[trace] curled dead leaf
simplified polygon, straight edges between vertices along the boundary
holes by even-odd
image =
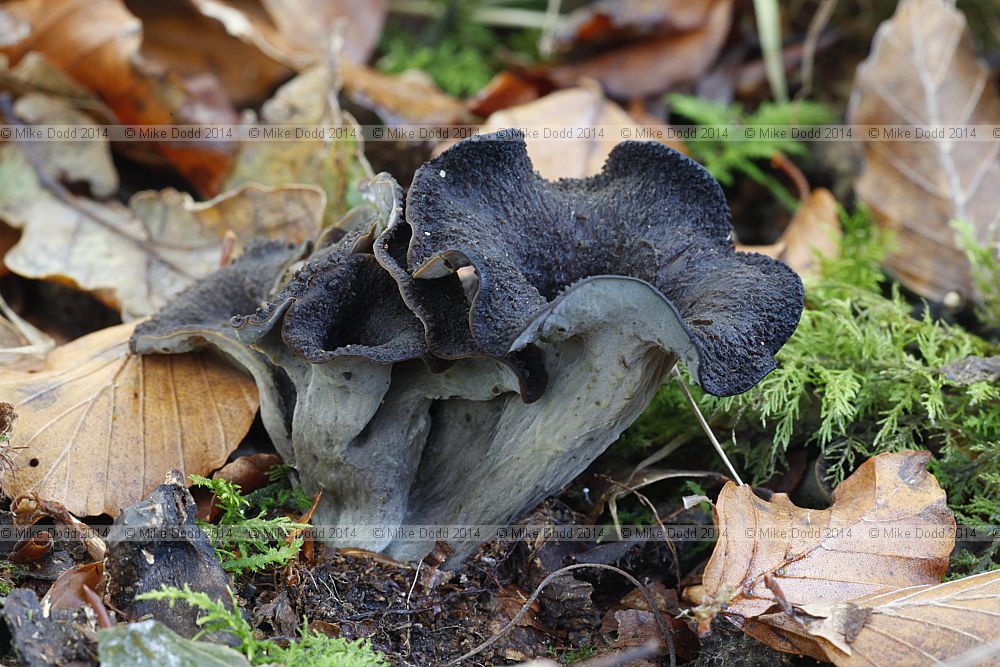
[[[775,609],[785,604],[797,607],[820,603],[830,604],[915,585],[938,583],[944,575],[955,539],[955,521],[945,501],[945,493],[925,468],[930,452],[909,451],[881,454],[867,461],[835,490],[831,508],[815,511],[794,506],[784,494],[775,494],[770,502],[758,498],[749,487],[728,483],[721,492],[716,507],[721,535],[703,575],[703,584],[709,600],[726,604],[721,614],[743,628],[747,633],[778,650],[824,657],[818,645],[807,638],[783,632],[786,615]]]
[[[412,70],[396,75],[385,74],[348,60],[339,64],[345,92],[358,104],[373,111],[387,124],[413,124],[446,125],[459,122],[464,113],[464,105],[458,100],[444,93],[424,71]]]
[[[970,298],[972,290],[967,258],[957,244],[950,222],[959,218],[973,225],[979,243],[994,244],[1000,220],[1000,199],[995,185],[1000,182],[1000,142],[978,141],[959,135],[951,135],[942,127],[939,139],[895,141],[881,135],[865,138],[864,151],[867,165],[855,185],[858,196],[870,206],[879,225],[895,231],[898,249],[887,258],[887,267],[907,286],[922,295],[941,301],[952,290]],[[881,25],[873,42],[872,53],[858,69],[848,117],[850,123],[872,125],[1000,125],[1000,95],[990,79],[990,69],[976,57],[965,18],[955,6],[942,0],[904,0],[898,4],[895,16]]]
[[[23,319],[0,297],[0,367],[7,369],[34,370],[42,365],[46,356],[55,346],[55,340]]]
[[[204,353],[161,356],[139,356],[128,354],[128,341],[135,325],[125,324],[97,332],[53,350],[43,370],[36,373],[6,372],[0,382],[0,395],[10,398],[20,416],[18,431],[12,439],[18,469],[2,474],[5,491],[14,496],[35,493],[43,499],[59,501],[74,515],[118,514],[121,508],[139,500],[160,483],[170,469],[205,475],[220,467],[248,430],[259,406],[254,382],[224,361]]]
[[[159,2],[130,3],[129,9],[142,20],[143,28],[142,54],[155,61],[162,62],[189,82],[194,78],[209,72],[215,76],[234,104],[239,108],[255,105],[268,96],[276,86],[293,74],[293,69],[270,56],[251,43],[230,34],[223,23],[198,11],[194,3],[183,0],[163,0]]]
[[[43,608],[55,610],[64,609],[74,609],[88,604],[85,588],[94,591],[98,589],[104,578],[104,564],[102,560],[73,567],[63,572],[55,581],[42,599]]]

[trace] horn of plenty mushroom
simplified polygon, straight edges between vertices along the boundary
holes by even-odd
[[[720,187],[699,164],[658,143],[624,142],[612,151],[601,174],[549,183],[533,172],[524,142],[514,131],[462,142],[419,168],[404,201],[400,187],[385,173],[370,183],[370,204],[334,242],[322,241],[291,278],[284,276],[302,252],[270,245],[250,248],[241,259],[185,293],[136,330],[131,346],[138,353],[178,352],[203,343],[214,344],[252,372],[262,393],[262,418],[282,457],[295,466],[306,491],[324,490],[316,522],[335,526],[423,524],[492,525],[511,521],[577,476],[637,418],[678,359],[709,394],[730,395],[748,390],[775,366],[774,355],[796,328],[803,304],[802,282],[787,266],[764,256],[735,252],[728,209]],[[431,545],[397,540],[387,530],[382,539],[347,539],[337,544],[362,547],[405,559],[422,557]],[[470,554],[476,541],[456,545],[455,560]],[[252,313],[249,304],[268,303]]]

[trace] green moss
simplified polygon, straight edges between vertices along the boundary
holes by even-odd
[[[420,29],[414,30],[411,19],[405,24],[390,20],[381,39],[376,67],[386,72],[399,73],[416,68],[427,73],[443,91],[455,96],[468,97],[482,89],[505,65],[503,54],[507,51],[515,52],[520,60],[537,60],[537,46],[541,33],[538,29],[522,29],[511,31],[501,31],[476,22],[471,16],[477,4],[469,0],[439,0],[440,10],[439,15],[425,23]],[[543,4],[538,11],[545,11]]]
[[[282,645],[270,640],[257,639],[253,629],[240,612],[235,596],[230,592],[232,609],[202,592],[192,591],[186,583],[183,589],[164,585],[161,589],[136,596],[141,600],[166,600],[172,605],[179,600],[203,611],[197,622],[201,629],[195,639],[219,632],[229,634],[238,640],[240,650],[253,665],[282,665],[286,667],[387,667],[388,663],[383,655],[372,650],[367,640],[348,641],[342,638],[334,638],[308,630],[308,623],[303,623],[299,638]]]
[[[237,574],[259,571],[283,566],[296,556],[303,543],[302,537],[297,537],[289,543],[283,539],[294,531],[309,526],[293,522],[285,516],[268,517],[266,509],[254,508],[249,497],[242,494],[240,486],[223,479],[209,479],[196,475],[190,475],[195,486],[206,488],[215,495],[215,502],[223,512],[217,524],[200,523],[201,528],[206,532],[224,569]],[[252,508],[257,509],[256,513],[250,513]]]

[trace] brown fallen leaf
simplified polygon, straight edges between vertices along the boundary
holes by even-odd
[[[945,501],[945,493],[925,467],[931,453],[910,451],[881,454],[868,460],[835,489],[831,508],[815,511],[794,506],[784,494],[775,494],[770,502],[759,499],[749,487],[726,483],[715,506],[721,534],[702,578],[707,600],[726,605],[720,613],[752,636],[779,650],[807,654],[822,660],[823,652],[810,639],[784,633],[764,615],[786,619],[784,613],[773,614],[777,605],[803,606],[820,603],[829,604],[915,585],[937,583],[944,575],[955,539],[955,521]]]
[[[261,0],[254,2],[243,0],[192,0],[193,5],[203,14],[219,21],[230,34],[253,45],[274,59],[300,70],[323,60],[329,51],[331,40],[341,28],[343,43],[341,50],[344,57],[361,64],[369,59],[380,37],[388,9],[388,0]]]
[[[19,243],[4,256],[5,265],[20,276],[58,280],[92,292],[109,306],[120,309],[127,320],[153,313],[181,289],[218,268],[223,252],[223,239],[229,230],[237,235],[237,252],[243,244],[259,236],[299,242],[316,236],[325,204],[324,194],[311,186],[266,187],[250,184],[206,202],[196,203],[189,195],[172,190],[139,192],[126,207],[114,201],[103,203],[73,196],[37,168],[42,158],[15,144],[0,145],[0,219],[23,231]]]
[[[605,45],[666,33],[676,33],[698,29],[707,23],[710,12],[715,4],[715,0],[600,0],[572,12],[553,35],[553,50],[559,53]]]
[[[887,266],[904,284],[925,297],[941,300],[953,290],[968,298],[973,297],[968,262],[957,243],[949,221],[961,219],[973,225],[978,242],[995,245],[1000,215],[1000,142],[969,140],[943,129],[939,139],[898,141],[866,138],[863,146],[867,165],[855,184],[857,194],[870,206],[879,225],[895,231],[898,249],[887,258]],[[858,69],[848,117],[850,123],[877,125],[1000,125],[1000,95],[990,79],[989,67],[975,57],[970,33],[962,13],[944,0],[903,0],[893,17],[881,25],[873,42],[872,53]]]
[[[193,78],[208,72],[215,76],[233,103],[238,108],[255,105],[267,97],[278,84],[292,76],[295,70],[250,43],[230,34],[219,20],[201,13],[189,0],[161,0],[157,2],[130,3],[129,9],[141,19],[143,26],[142,54],[152,60],[165,64],[188,82]]]
[[[680,83],[697,80],[714,62],[730,30],[732,19],[732,0],[715,0],[704,16],[704,20],[695,28],[681,32],[668,33],[617,47],[581,61],[534,70],[539,74],[543,74],[561,87],[577,85],[584,77],[598,80],[611,97],[625,99],[651,96],[668,90]]]
[[[591,85],[556,92],[522,106],[509,108],[492,114],[479,129],[483,134],[503,129],[532,126],[555,125],[580,131],[572,139],[550,139],[526,137],[527,150],[535,169],[546,179],[581,178],[600,172],[609,153],[622,139],[620,133],[605,127],[602,134],[588,132],[590,126],[635,127],[639,124],[622,108],[605,97],[599,87]],[[436,152],[443,151],[449,144],[438,145]]]
[[[13,497],[35,493],[42,499],[58,501],[75,515],[118,514],[121,508],[137,501],[157,486],[172,468],[185,473],[207,474],[222,465],[248,430],[259,406],[254,382],[221,359],[202,353],[138,356],[128,354],[128,341],[135,324],[124,324],[91,334],[54,350],[47,358],[45,368],[37,373],[5,372],[0,380],[0,394],[12,402],[19,415],[18,428],[11,441],[17,470],[2,473],[3,490]]]
[[[801,275],[815,275],[818,270],[818,258],[833,259],[839,254],[839,243],[842,233],[838,218],[838,204],[831,192],[823,187],[811,191],[809,198],[801,204],[779,240],[774,244],[763,246],[745,246],[737,243],[737,249],[746,252],[754,252],[764,254],[784,262]]]
[[[39,51],[68,75],[104,100],[123,124],[165,125],[203,122],[236,123],[235,113],[228,105],[220,106],[214,101],[219,98],[191,93],[181,78],[141,56],[142,24],[119,0],[15,0],[4,5],[6,12],[30,26],[30,32],[15,44],[4,47],[3,51],[15,64],[30,51]],[[206,195],[215,195],[231,164],[231,157],[224,145],[185,142],[181,144],[158,143],[154,146],[181,174]]]
[[[264,123],[275,125],[307,125],[320,123],[341,134],[320,140],[306,137],[299,140],[252,141],[241,145],[234,167],[225,184],[227,190],[248,183],[257,183],[276,186],[292,183],[315,185],[326,193],[326,210],[322,218],[324,226],[331,226],[346,212],[365,201],[358,188],[374,176],[364,155],[361,131],[354,119],[338,107],[336,98],[340,83],[338,73],[326,63],[309,69],[281,87],[271,99],[262,106],[261,118]]]
[[[878,665],[907,665],[956,664],[967,655],[972,661],[963,664],[996,664],[1000,639],[1000,571],[992,571],[936,585],[911,587],[834,604],[804,606],[801,611],[806,615],[802,628],[820,644],[829,660],[839,667]],[[992,647],[992,651],[986,650],[975,660],[975,650]]]
[[[410,124],[445,125],[458,123],[464,115],[464,105],[458,100],[444,93],[424,71],[412,70],[396,75],[385,74],[347,60],[339,64],[344,90],[356,104],[375,112],[387,125]]]
[[[603,616],[600,631],[606,641],[614,648],[643,645],[650,641],[658,643],[662,642],[662,631],[646,597],[646,593],[639,589],[632,589]],[[678,604],[676,591],[666,588],[662,583],[654,581],[647,586],[647,591],[653,598],[660,612],[660,617],[668,626],[673,639],[677,656],[684,660],[694,660],[698,653],[698,639],[684,620],[675,617]]]
[[[487,85],[466,101],[466,108],[472,113],[478,116],[486,117],[498,111],[512,107],[524,105],[540,97],[543,86],[538,82],[529,79],[517,73],[509,71],[502,71],[493,77]]]
[[[42,599],[43,608],[55,610],[64,609],[73,609],[85,606],[89,603],[83,588],[86,587],[93,591],[98,589],[104,578],[104,566],[103,561],[99,561],[76,566],[64,571],[51,586]]]

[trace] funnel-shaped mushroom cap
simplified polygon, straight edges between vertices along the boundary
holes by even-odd
[[[601,174],[588,178],[548,182],[533,171],[524,143],[517,131],[462,142],[418,169],[406,201],[406,221],[412,230],[405,265],[415,280],[440,278],[465,265],[474,266],[480,282],[469,309],[470,333],[476,347],[499,359],[531,343],[520,334],[563,294],[589,277],[622,276],[644,280],[659,291],[679,316],[692,343],[691,355],[681,354],[704,389],[714,395],[731,395],[748,390],[775,367],[774,354],[794,332],[804,300],[801,280],[788,266],[762,255],[739,253],[734,249],[728,208],[719,184],[696,162],[656,142],[623,142],[612,151]],[[409,303],[430,331],[446,328],[437,318],[455,309],[435,302],[433,293]],[[429,338],[431,353],[438,353],[437,340]]]

